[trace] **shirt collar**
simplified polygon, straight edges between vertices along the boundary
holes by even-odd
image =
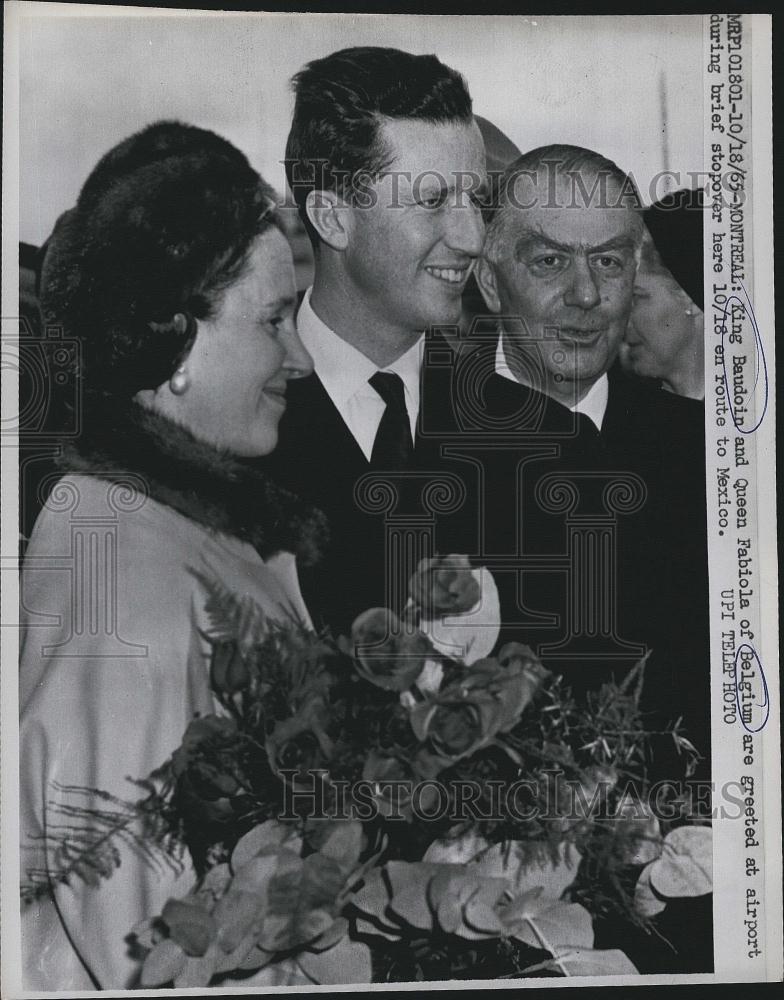
[[[591,387],[584,397],[575,404],[568,408],[573,412],[580,413],[589,418],[600,432],[607,407],[609,394],[609,379],[605,372]],[[503,347],[503,334],[497,341],[495,369],[497,374],[512,381],[518,381],[508,365]]]
[[[308,288],[303,298],[297,317],[297,325],[300,338],[313,359],[315,372],[330,397],[338,408],[342,409],[349,400],[359,394],[376,392],[368,385],[368,379],[380,370],[399,374],[404,384],[407,398],[415,414],[418,410],[420,397],[420,373],[424,342],[424,333],[403,355],[381,370],[359,350],[344,340],[321,320],[313,310],[310,300],[312,288]]]

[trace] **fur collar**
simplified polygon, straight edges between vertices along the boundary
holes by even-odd
[[[253,545],[264,559],[278,551],[292,551],[305,566],[316,561],[326,541],[326,516],[275,484],[266,475],[230,453],[200,442],[187,429],[131,401],[121,407],[104,405],[90,411],[89,428],[65,447],[57,465],[65,472],[91,474],[114,482],[132,472],[145,480],[150,497],[210,529],[227,533]]]

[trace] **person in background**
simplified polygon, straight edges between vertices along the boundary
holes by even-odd
[[[494,178],[498,178],[509,164],[520,157],[521,152],[511,139],[492,122],[476,114],[475,119],[480,129],[485,147],[489,187],[492,191]],[[487,310],[473,272],[469,277],[462,298],[462,307],[458,333],[454,332],[457,339],[452,343],[457,347],[459,338],[465,339],[470,337],[476,320],[486,316]],[[444,328],[444,337],[449,338],[448,329]]]
[[[703,233],[703,192],[684,189],[662,198],[643,213],[646,231],[634,286],[633,306],[620,354],[621,363],[628,372],[660,380],[663,388],[678,395],[700,400],[704,399]]]

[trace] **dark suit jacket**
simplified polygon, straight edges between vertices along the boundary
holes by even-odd
[[[264,467],[279,483],[325,511],[330,523],[330,542],[317,566],[300,569],[303,594],[316,624],[328,624],[336,633],[347,632],[357,614],[371,606],[387,606],[398,609],[405,603],[408,577],[420,556],[434,553],[437,547],[435,536],[437,524],[456,520],[454,508],[461,505],[461,483],[451,475],[439,475],[444,467],[438,453],[445,431],[453,429],[447,394],[452,380],[439,378],[443,370],[450,374],[455,354],[440,336],[428,340],[428,356],[436,361],[423,367],[421,391],[422,406],[411,467],[404,472],[372,468],[316,375],[288,383],[288,407],[280,424],[278,446],[273,454],[262,460]]]
[[[600,435],[589,419],[573,413],[541,394],[495,375],[494,336],[474,350],[454,351],[441,336],[433,333],[426,342],[414,460],[405,473],[372,469],[316,376],[291,382],[277,450],[263,462],[279,482],[324,510],[331,524],[331,543],[318,565],[300,571],[304,597],[315,622],[345,633],[358,613],[374,605],[403,606],[408,576],[420,556],[437,552],[463,552],[492,570],[502,596],[503,638],[532,644],[550,668],[564,673],[579,695],[615,672],[625,672],[647,649],[655,649],[648,668],[648,704],[658,720],[684,709],[696,738],[705,743],[707,704],[707,567],[702,406],[616,370],[611,371],[609,403]]]
[[[657,384],[612,369],[609,374],[609,400],[600,433],[591,421],[532,390],[492,374],[482,384],[487,419],[515,430],[485,436],[484,536],[474,553],[492,570],[501,590],[504,639],[521,639],[534,646],[548,667],[564,674],[578,696],[613,675],[622,676],[644,651],[652,651],[646,670],[645,704],[651,727],[682,716],[690,738],[706,753],[709,746],[709,661],[707,549],[703,404],[662,391]]]

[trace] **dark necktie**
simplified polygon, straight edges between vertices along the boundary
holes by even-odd
[[[382,416],[375,438],[371,456],[371,464],[376,467],[389,470],[406,468],[410,465],[413,451],[409,417],[406,409],[403,383],[401,377],[393,373],[378,372],[369,379],[369,383],[385,402],[386,408]]]

